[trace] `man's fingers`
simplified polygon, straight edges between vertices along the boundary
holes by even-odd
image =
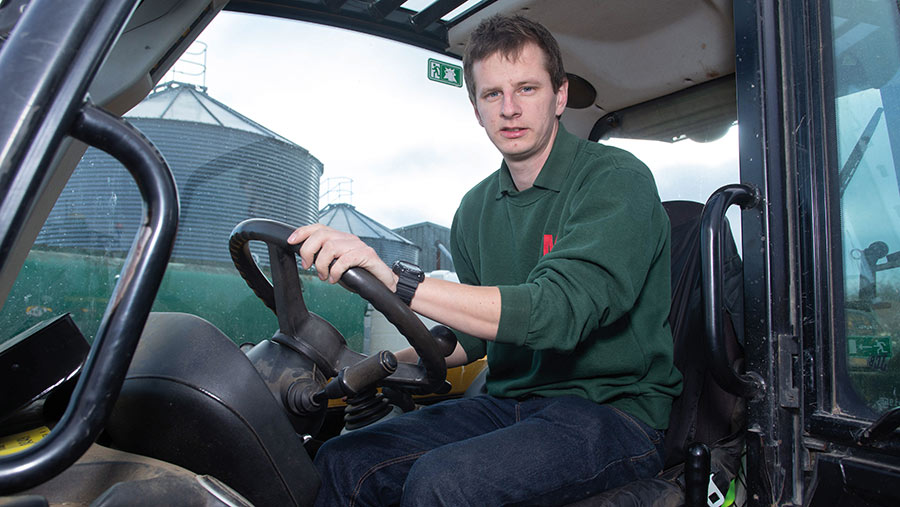
[[[321,230],[320,223],[300,227],[294,230],[287,240],[288,244],[298,244],[302,242],[303,244],[299,252],[303,269],[307,269],[312,265],[314,256],[319,249],[319,245],[316,245],[314,241],[307,241],[316,231]]]
[[[288,242],[292,244],[302,243],[299,252],[303,269],[307,269],[315,263],[320,276],[324,280],[327,276],[327,269],[331,261],[336,257],[340,256],[343,252],[338,246],[340,242],[345,242],[350,238],[356,239],[352,235],[330,228],[321,224],[314,224],[299,228],[288,238]]]
[[[353,266],[358,265],[353,258],[352,252],[348,252],[336,259],[329,269],[327,281],[330,283],[337,283],[340,279],[346,270]]]
[[[324,266],[328,271],[327,281],[331,283],[337,283],[346,270],[352,267],[357,266],[365,268],[369,267],[370,262],[368,256],[372,250],[371,255],[375,252],[364,243],[354,237],[351,239],[337,240],[324,246],[323,251],[328,247],[334,248],[334,252],[329,252],[330,257],[329,264]]]
[[[390,287],[393,281],[393,272],[378,257],[374,250],[354,235],[336,230],[321,224],[313,224],[297,228],[288,238],[288,244],[298,244],[302,242],[299,252],[303,269],[307,269],[314,264],[319,278],[330,283],[337,283],[346,270],[357,265],[368,270],[384,283]]]
[[[311,235],[315,230],[320,229],[321,224],[310,224],[312,225],[302,226],[297,228],[293,232],[288,238],[287,242],[290,244],[297,244],[303,241]]]
[[[303,234],[298,236],[303,242],[299,250],[299,254],[301,258],[301,264],[304,269],[308,269],[313,263],[322,246],[324,239],[320,234],[318,235],[313,231],[303,231]]]
[[[358,248],[354,249],[340,256],[330,270],[330,281],[335,284],[349,267],[360,267],[366,270],[373,275],[382,283],[393,291],[395,288],[395,283],[393,271],[380,259],[374,249],[367,245],[363,244]]]

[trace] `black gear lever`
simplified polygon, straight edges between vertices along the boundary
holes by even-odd
[[[285,394],[286,404],[291,410],[299,415],[313,413],[318,410],[330,399],[355,396],[365,389],[375,384],[395,372],[399,363],[391,351],[383,351],[350,366],[344,368],[321,390],[314,393],[308,383],[292,383]]]

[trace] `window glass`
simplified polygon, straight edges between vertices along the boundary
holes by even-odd
[[[461,62],[420,49],[363,34],[308,23],[222,12],[149,96],[124,116],[160,149],[173,171],[179,191],[181,213],[176,248],[152,310],[194,313],[209,320],[236,342],[256,342],[270,337],[277,327],[276,318],[249,289],[233,267],[227,246],[232,227],[247,218],[269,218],[297,226],[324,220],[365,237],[388,264],[401,257],[431,270],[452,267],[434,260],[435,240],[449,236],[449,225],[462,194],[496,168],[501,159],[477,123],[464,87],[428,79],[429,59],[437,59],[451,67]],[[0,342],[57,314],[70,312],[89,341],[94,337],[142,215],[137,188],[124,168],[102,152],[89,148],[52,211],[0,315]],[[359,296],[307,273],[302,276],[307,307],[333,324],[345,337],[350,347],[358,351],[405,346],[405,340]],[[262,245],[252,245],[255,257],[265,266],[267,255]],[[448,238],[440,244],[446,257]],[[402,238],[394,229],[407,228]],[[416,244],[405,238],[420,235]]]
[[[498,167],[501,159],[475,118],[465,88],[428,80],[429,59],[460,65],[453,58],[366,35],[312,24],[225,12],[217,16],[196,43],[151,94],[124,116],[158,146],[174,172],[181,203],[180,227],[172,258],[153,310],[187,312],[206,318],[238,343],[269,338],[278,325],[275,318],[239,277],[231,262],[227,247],[231,229],[243,219],[261,217],[298,225],[323,219],[380,243],[386,262],[402,257],[430,269],[447,270],[431,261],[444,254],[425,250],[447,231],[462,195]],[[109,156],[89,148],[54,207],[0,316],[0,342],[54,315],[70,312],[88,339],[93,339],[141,217],[139,195],[127,172]],[[689,140],[672,143],[613,140],[603,142],[626,148],[644,161],[654,173],[662,200],[705,200],[717,187],[738,181],[736,126],[718,142],[698,143]],[[304,274],[304,290],[308,307],[334,324],[355,350],[397,349],[406,345],[391,325],[354,294]],[[738,209],[730,211],[733,230],[739,236]],[[265,265],[265,250],[254,245],[254,255]],[[435,274],[453,280],[452,272]]]
[[[860,399],[870,409],[881,412],[900,404],[900,163],[900,140],[897,136],[900,128],[900,80],[897,76],[900,44],[897,3],[892,1],[850,0],[834,0],[832,21],[837,149],[837,166],[832,180],[837,187],[833,192],[840,196],[840,229],[842,249],[844,304],[843,329],[836,330],[836,357],[843,357],[853,388],[851,397]],[[855,400],[848,398],[837,400],[843,411],[854,411]],[[849,391],[837,388],[838,394]]]

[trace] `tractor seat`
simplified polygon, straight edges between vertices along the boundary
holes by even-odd
[[[709,487],[710,495],[720,495],[723,501],[731,481],[736,477],[743,447],[744,399],[724,391],[711,376],[705,349],[705,318],[702,300],[700,225],[704,205],[690,201],[669,201],[663,203],[671,222],[672,300],[669,321],[673,336],[675,365],[683,374],[683,393],[674,400],[665,439],[666,460],[663,472],[656,478],[644,481],[637,481],[574,503],[569,507],[673,506],[685,505],[684,463],[688,446],[699,441],[711,449],[710,468],[714,485]],[[726,241],[724,260],[726,348],[731,366],[737,366],[742,359],[743,302],[742,279],[742,263],[733,240]],[[732,238],[729,228],[725,237]],[[700,485],[707,492],[707,484]]]

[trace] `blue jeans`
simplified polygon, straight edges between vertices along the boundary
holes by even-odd
[[[320,449],[314,462],[323,480],[316,505],[320,507],[353,506],[439,506],[557,505],[574,501],[637,479],[655,477],[664,463],[662,432],[611,406],[597,404],[575,396],[520,400],[480,396],[440,403],[327,441]]]

